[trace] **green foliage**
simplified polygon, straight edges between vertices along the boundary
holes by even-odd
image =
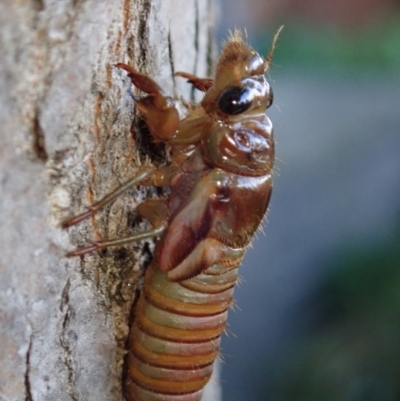
[[[355,70],[362,72],[373,70],[391,72],[398,72],[400,67],[400,15],[395,14],[388,20],[379,20],[360,31],[345,30],[333,25],[329,26],[314,25],[293,21],[285,22],[285,28],[279,39],[275,61],[279,61],[278,66],[284,66],[285,70],[288,68],[314,70],[335,71],[345,72]],[[262,54],[266,54],[268,45],[265,41],[265,32],[263,32],[256,43]]]

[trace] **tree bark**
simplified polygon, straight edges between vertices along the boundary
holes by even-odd
[[[27,0],[23,1],[3,0],[0,5],[0,181],[1,185],[0,244],[0,400],[53,401],[123,400],[121,384],[132,305],[136,297],[144,267],[151,257],[151,241],[88,255],[82,258],[65,258],[66,252],[93,239],[114,238],[126,234],[136,219],[134,207],[147,197],[157,195],[152,189],[132,190],[94,217],[68,230],[61,229],[61,222],[109,192],[135,173],[142,163],[160,163],[165,157],[164,151],[148,140],[136,113],[130,93],[131,85],[124,72],[112,66],[118,62],[124,62],[155,78],[168,94],[190,98],[192,89],[181,79],[174,79],[173,73],[180,70],[207,77],[212,50],[213,0]],[[206,400],[217,400],[219,395],[211,395]],[[135,228],[144,229],[144,221]]]

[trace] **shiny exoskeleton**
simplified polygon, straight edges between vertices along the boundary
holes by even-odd
[[[217,65],[215,79],[202,79],[186,73],[177,73],[206,94],[198,107],[193,107],[187,117],[180,120],[174,101],[151,79],[125,64],[117,64],[117,67],[127,71],[132,83],[146,95],[134,101],[142,113],[155,140],[165,142],[170,150],[170,162],[165,167],[141,169],[135,177],[80,215],[65,222],[65,226],[73,225],[94,213],[132,185],[170,186],[171,190],[168,199],[147,200],[138,206],[138,212],[152,224],[151,230],[115,240],[96,242],[87,247],[70,252],[69,256],[81,255],[105,247],[119,245],[151,237],[160,237],[155,249],[153,260],[146,273],[143,289],[136,308],[136,316],[131,332],[131,343],[125,387],[129,401],[199,401],[204,387],[211,375],[214,361],[218,354],[220,337],[225,327],[228,309],[232,303],[232,294],[243,255],[266,212],[272,189],[272,172],[274,164],[274,142],[271,122],[264,112],[272,103],[272,90],[265,77],[278,33],[276,34],[269,54],[265,60],[245,43],[240,32],[235,31],[225,45]]]

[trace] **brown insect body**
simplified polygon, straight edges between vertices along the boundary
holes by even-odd
[[[220,335],[224,329],[241,260],[266,211],[272,190],[271,176],[274,163],[274,143],[271,123],[264,111],[272,104],[272,91],[264,75],[268,68],[276,36],[269,56],[264,60],[245,44],[240,33],[235,32],[226,43],[218,63],[215,80],[198,78],[186,73],[176,74],[186,78],[197,88],[206,92],[201,104],[180,122],[174,103],[153,80],[124,64],[116,65],[128,72],[133,84],[148,95],[134,100],[147,121],[150,131],[156,140],[166,142],[172,151],[169,165],[153,170],[143,170],[136,177],[82,214],[66,222],[65,226],[73,225],[93,213],[128,187],[139,183],[143,185],[170,186],[171,191],[169,199],[148,200],[139,205],[138,212],[152,223],[152,230],[118,240],[98,242],[88,247],[71,252],[69,256],[80,255],[101,248],[134,241],[163,234],[156,246],[153,260],[146,273],[143,289],[137,305],[135,319],[131,332],[131,344],[126,382],[127,397],[132,401],[200,401],[204,386],[211,376],[214,361],[218,354]]]

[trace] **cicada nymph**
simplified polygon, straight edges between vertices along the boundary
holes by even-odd
[[[272,125],[264,111],[272,105],[273,97],[270,85],[265,77],[279,31],[275,36],[268,56],[264,59],[247,45],[239,31],[235,31],[226,42],[217,64],[215,79],[199,78],[187,73],[177,73],[206,94],[200,104],[192,109],[181,121],[174,102],[152,79],[121,63],[115,66],[126,71],[132,83],[146,95],[134,99],[154,138],[165,143],[170,151],[170,160],[167,165],[157,168],[143,168],[132,179],[81,214],[66,221],[63,226],[71,226],[91,215],[131,186],[139,185],[170,186],[169,199],[152,199],[141,203],[136,211],[153,226],[150,230],[119,239],[94,242],[89,246],[70,252],[68,256],[76,256],[110,246],[116,246],[153,237],[159,237],[154,253],[153,260],[146,273],[142,292],[136,307],[135,320],[131,329],[131,341],[125,387],[129,401],[197,401],[201,399],[203,388],[211,376],[214,362],[218,354],[221,333],[224,329],[240,264],[248,245],[266,213],[272,189],[272,174],[274,163],[274,143]]]

